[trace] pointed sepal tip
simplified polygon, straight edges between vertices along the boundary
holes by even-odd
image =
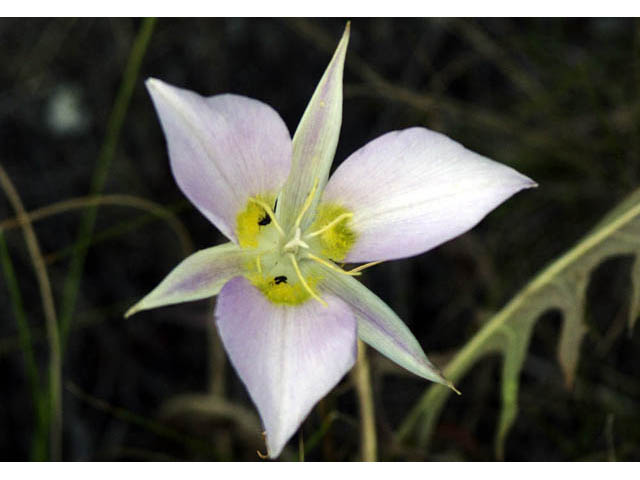
[[[460,396],[462,395],[461,393],[454,385],[451,381],[447,380],[446,386],[452,390],[458,395]]]
[[[124,317],[125,319],[128,318],[133,315],[139,311],[138,304],[136,304],[131,307],[125,312]]]

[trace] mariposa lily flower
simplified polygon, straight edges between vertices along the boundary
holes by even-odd
[[[342,76],[349,35],[348,26],[291,140],[287,127],[275,110],[260,101],[229,94],[206,97],[151,79],[146,82],[166,136],[173,175],[185,195],[230,241],[225,244],[201,250],[184,260],[152,291],[126,313],[127,317],[137,311],[219,295],[214,316],[226,352],[256,405],[265,428],[268,455],[276,457],[315,404],[335,386],[356,361],[358,337],[412,373],[435,382],[452,386],[428,359],[419,344],[399,317],[380,299],[355,279],[367,265],[420,254],[472,228],[491,210],[519,190],[536,185],[530,179],[509,168],[470,151],[444,135],[420,127],[384,134],[348,157],[329,180],[329,172],[338,141],[342,114]],[[366,264],[346,271],[343,264]]]

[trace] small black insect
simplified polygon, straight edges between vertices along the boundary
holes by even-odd
[[[285,276],[278,276],[274,278],[274,281],[276,285],[283,283],[287,283],[287,277]]]
[[[271,217],[265,212],[263,217],[260,218],[258,222],[258,225],[263,226],[265,226],[271,223]]]

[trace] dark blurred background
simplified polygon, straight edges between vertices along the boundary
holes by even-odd
[[[63,353],[64,460],[257,460],[256,449],[264,450],[257,415],[239,379],[227,363],[212,326],[212,300],[143,312],[125,321],[125,310],[153,287],[190,251],[223,242],[222,236],[186,200],[171,177],[164,139],[143,80],[150,76],[208,95],[231,92],[259,99],[278,110],[292,133],[342,33],[347,19],[158,19],[146,49],[112,158],[104,145],[123,74],[142,21],[137,19],[0,19],[0,161],[29,211],[93,193],[130,195],[155,202],[176,216],[159,218],[129,201],[99,206]],[[540,188],[515,195],[468,234],[418,257],[384,264],[369,271],[363,280],[404,319],[432,360],[441,366],[540,269],[571,246],[626,195],[640,185],[640,22],[632,19],[357,19],[353,19],[346,68],[342,133],[334,167],[356,149],[386,131],[421,125],[443,132],[473,150],[515,168],[539,182]],[[577,372],[577,388],[567,389],[555,357],[561,317],[553,311],[539,319],[522,373],[519,415],[506,443],[506,460],[640,460],[640,337],[625,330],[630,285],[628,257],[604,262],[593,274],[588,296],[586,335]],[[500,358],[488,357],[476,365],[458,386],[465,394],[448,401],[428,450],[394,440],[393,432],[429,384],[404,373],[370,350],[380,458],[384,460],[494,460],[493,440],[500,409]],[[25,352],[24,327],[19,327],[6,275],[0,281],[0,454],[2,460],[46,459],[46,432],[39,426]],[[303,427],[308,460],[351,460],[359,458],[358,407],[349,376],[311,412]],[[69,267],[87,210],[61,207],[62,211],[33,223],[49,275],[59,316],[64,314]],[[20,229],[5,224],[4,240],[14,269],[41,383],[45,390],[49,351],[38,283]],[[16,214],[4,195],[0,205],[0,222]],[[298,444],[295,435],[282,459],[297,459]],[[104,173],[104,186],[95,177]]]

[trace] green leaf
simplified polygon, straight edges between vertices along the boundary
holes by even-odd
[[[581,342],[587,330],[584,321],[587,288],[591,274],[595,268],[608,258],[625,255],[635,255],[631,278],[633,292],[630,299],[629,328],[632,329],[640,312],[640,189],[637,189],[610,212],[599,224],[571,249],[548,266],[517,294],[504,308],[493,316],[457,354],[443,372],[446,377],[456,384],[481,359],[490,354],[500,353],[503,359],[502,378],[502,408],[496,435],[496,456],[503,459],[505,439],[517,415],[517,404],[520,372],[525,358],[534,325],[541,315],[550,310],[559,310],[563,316],[563,324],[558,347],[558,359],[568,386],[572,386],[579,357]],[[434,384],[428,389],[405,419],[398,431],[398,436],[402,441],[414,436],[421,447],[427,447],[430,439],[450,390],[440,385]]]

